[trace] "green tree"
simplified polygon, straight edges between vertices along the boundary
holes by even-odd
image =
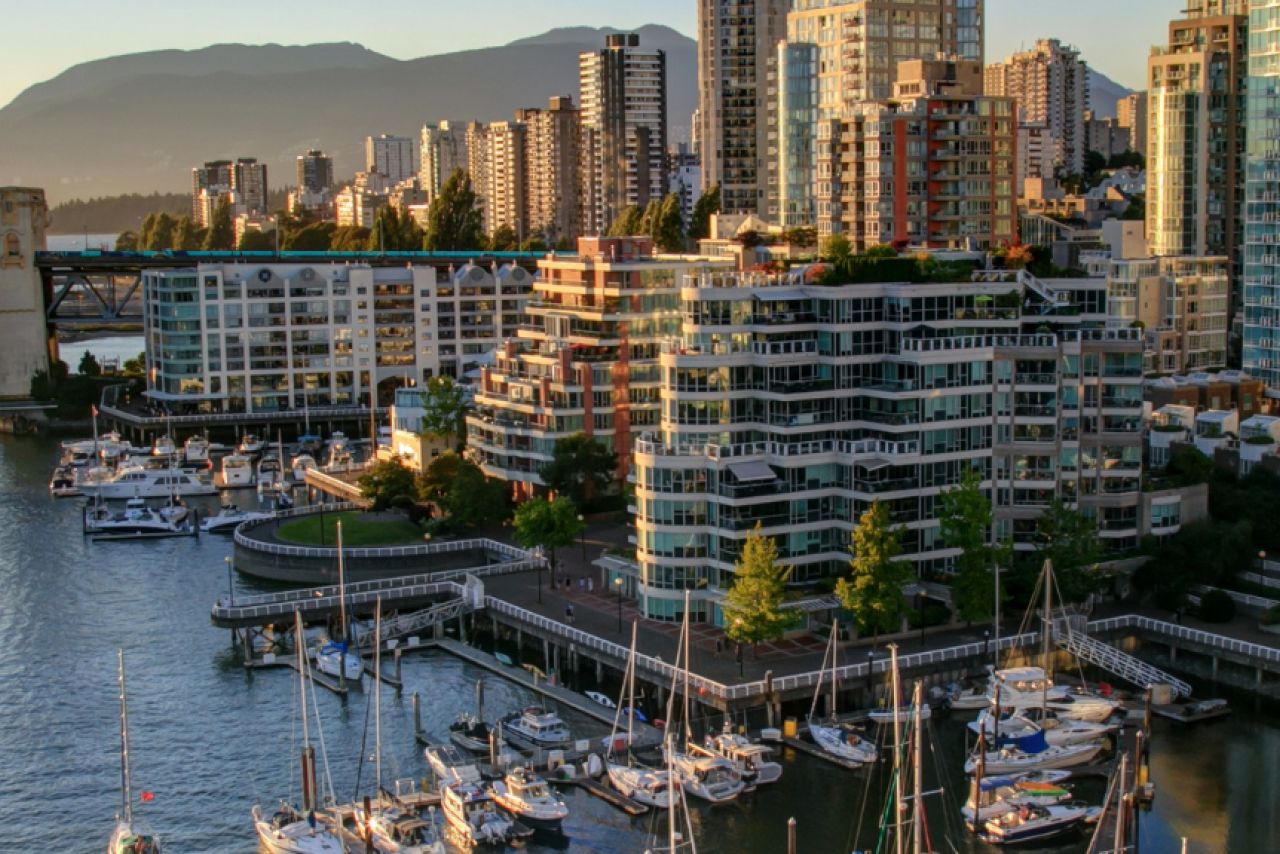
[[[127,230],[120,233],[117,237],[114,247],[115,251],[126,252],[130,252],[137,251],[139,246],[138,233]]]
[[[818,236],[816,227],[809,226],[792,228],[784,232],[783,237],[789,243],[799,247],[816,246],[818,243]]]
[[[651,200],[642,211],[640,229],[636,234],[648,236],[654,238],[655,229],[660,219],[662,201],[656,198]]]
[[[1006,561],[1009,549],[987,543],[993,524],[992,504],[981,490],[981,476],[972,468],[966,468],[958,486],[942,493],[937,513],[943,538],[948,548],[958,548],[962,552],[956,559],[957,575],[952,585],[952,597],[960,617],[968,622],[990,620],[994,614],[995,583],[993,567]]]
[[[287,236],[282,243],[282,249],[294,251],[307,251],[320,252],[329,251],[332,238],[337,228],[333,223],[325,222],[311,224]]]
[[[145,250],[149,244],[152,231],[154,230],[156,221],[156,214],[153,212],[147,215],[143,220],[137,235],[138,246],[139,250]]]
[[[231,207],[228,199],[223,197],[215,210],[202,247],[203,251],[228,251],[234,249],[234,228],[231,215]]]
[[[1100,171],[1107,168],[1108,164],[1107,158],[1097,151],[1088,150],[1085,154],[1084,163],[1084,174],[1092,178],[1097,176]]]
[[[871,259],[893,259],[899,257],[898,252],[889,244],[877,244],[868,248],[863,257]]]
[[[1130,199],[1129,204],[1119,218],[1124,221],[1141,221],[1145,220],[1145,202],[1141,197],[1135,196]]]
[[[102,372],[100,364],[97,359],[90,351],[86,350],[81,359],[78,366],[77,371],[81,375],[94,377],[100,376]]]
[[[557,252],[574,252],[574,243],[566,236],[561,236],[556,242],[554,249]]]
[[[609,227],[607,235],[613,237],[639,236],[645,233],[643,229],[644,221],[643,211],[637,205],[630,205],[623,210]]]
[[[1130,167],[1136,167],[1140,169],[1145,169],[1145,158],[1143,154],[1137,151],[1131,149],[1126,151],[1111,155],[1107,162],[1107,167],[1116,169]]]
[[[241,237],[237,248],[241,251],[268,252],[276,250],[276,236],[274,231],[262,231],[254,229],[246,229]]]
[[[358,478],[357,483],[364,498],[372,502],[371,508],[374,512],[387,509],[397,497],[401,496],[416,497],[415,473],[403,464],[400,457],[396,456],[390,460],[380,461]]]
[[[432,201],[428,211],[428,222],[423,247],[429,251],[466,251],[479,249],[483,238],[482,225],[482,214],[469,176],[465,170],[459,168],[452,174]]]
[[[172,248],[177,251],[193,251],[198,250],[203,240],[202,230],[187,214],[178,219],[173,229]]]
[[[463,458],[458,464],[456,473],[440,503],[456,525],[481,526],[501,521],[511,516],[505,485],[502,481],[486,477],[479,466]]]
[[[142,375],[146,373],[146,356],[145,351],[138,353],[138,356],[132,359],[126,359],[122,364],[122,369],[125,374]]]
[[[424,233],[406,209],[403,215],[393,206],[386,206],[378,210],[368,243],[369,251],[393,252],[398,251],[419,251],[423,245]]]
[[[521,252],[547,252],[549,248],[547,242],[540,237],[532,237],[528,239],[519,247]]]
[[[1075,173],[1071,173],[1066,175],[1060,180],[1060,184],[1064,192],[1069,195],[1082,195],[1087,188],[1087,183],[1085,179],[1081,174]]]
[[[580,511],[585,512],[592,500],[606,490],[615,481],[618,461],[616,453],[583,432],[556,440],[553,448],[552,461],[543,468],[540,476],[546,486],[557,494],[568,498]]]
[[[1060,498],[1053,498],[1037,519],[1035,540],[1037,548],[1032,566],[1034,572],[1045,558],[1052,562],[1058,590],[1066,601],[1077,601],[1099,588],[1099,577],[1091,570],[1103,553],[1096,523],[1078,511],[1070,509]]]
[[[1172,455],[1166,465],[1165,474],[1174,479],[1177,486],[1189,486],[1208,482],[1216,469],[1213,460],[1207,457],[1194,447],[1183,447]]]
[[[367,250],[370,233],[370,229],[360,226],[343,226],[335,229],[331,236],[330,251],[339,252],[362,252]]]
[[[547,553],[551,569],[551,582],[555,585],[555,549],[572,545],[578,533],[585,528],[585,523],[578,521],[578,512],[567,498],[559,497],[552,501],[534,499],[526,502],[517,508],[514,521],[516,539],[526,548],[542,547]]]
[[[716,185],[704,191],[696,202],[692,213],[687,236],[689,240],[694,241],[710,238],[710,223],[712,215],[720,212],[721,207],[720,186]]]
[[[834,262],[842,262],[852,257],[853,253],[852,245],[848,237],[842,233],[830,235],[822,242],[820,255],[823,260]]]
[[[460,443],[466,433],[466,416],[470,408],[470,399],[466,388],[456,383],[451,376],[428,378],[422,390],[422,405],[424,410],[419,433],[427,439],[443,441],[451,444]]]
[[[509,224],[503,223],[496,228],[489,239],[489,251],[496,252],[508,252],[515,251],[518,247],[517,236],[514,230]]]
[[[751,643],[754,653],[757,643],[780,639],[786,631],[796,626],[802,617],[798,611],[782,609],[785,599],[787,579],[792,568],[778,564],[777,547],[773,538],[762,536],[759,523],[756,529],[748,534],[743,544],[740,558],[736,561],[733,581],[725,596],[724,611],[726,637],[738,643]]]
[[[679,194],[671,192],[663,199],[650,224],[650,233],[657,247],[663,252],[674,253],[684,252],[685,240],[683,229],[683,216]]]
[[[463,457],[449,450],[432,459],[423,472],[418,476],[417,483],[418,493],[420,500],[442,504],[463,462]]]
[[[166,213],[162,212],[155,216],[153,226],[148,236],[148,240],[145,249],[149,251],[163,251],[173,249],[175,221]]]
[[[845,608],[853,613],[860,633],[872,630],[877,644],[880,631],[894,631],[899,627],[907,606],[901,589],[912,581],[912,571],[909,563],[898,558],[902,554],[901,531],[890,526],[890,512],[887,504],[878,500],[861,516],[853,535],[852,577],[837,581],[836,593]]]

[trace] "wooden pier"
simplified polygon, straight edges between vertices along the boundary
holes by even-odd
[[[597,780],[583,776],[563,779],[556,779],[548,781],[559,785],[570,786],[582,789],[633,816],[644,815],[650,811],[649,807],[625,796]]]

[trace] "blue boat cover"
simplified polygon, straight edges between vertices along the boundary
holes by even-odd
[[[1010,740],[1016,747],[1026,753],[1033,754],[1047,751],[1049,746],[1045,738],[1043,729],[1030,735]]]
[[[1003,786],[1015,786],[1015,781],[1012,777],[1004,776],[997,776],[983,778],[980,785],[981,791],[991,791]]]

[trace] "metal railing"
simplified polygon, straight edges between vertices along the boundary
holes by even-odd
[[[1265,576],[1255,573],[1244,573],[1240,576],[1243,580],[1271,588],[1280,588],[1280,579]]]
[[[1088,625],[1090,633],[1131,629],[1138,629],[1190,641],[1217,649],[1280,664],[1280,649],[1264,646],[1137,615],[1126,615],[1092,622]]]

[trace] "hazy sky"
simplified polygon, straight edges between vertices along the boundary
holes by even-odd
[[[694,36],[696,24],[696,0],[326,0],[222,0],[214,4],[167,0],[39,0],[10,6],[4,15],[5,61],[0,80],[0,104],[6,103],[29,85],[52,77],[71,65],[97,58],[164,48],[190,49],[226,42],[300,44],[351,40],[383,54],[402,59],[498,44],[558,27],[576,25],[634,27],[646,23],[662,23]],[[988,62],[1043,37],[1057,37],[1080,48],[1091,66],[1130,88],[1141,87],[1149,46],[1167,38],[1167,24],[1186,4],[1181,0],[986,0]]]

